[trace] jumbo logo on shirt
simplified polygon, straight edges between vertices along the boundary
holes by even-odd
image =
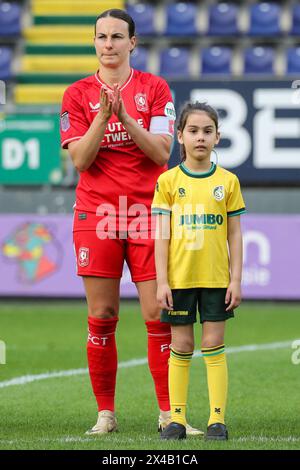
[[[80,267],[84,267],[88,266],[89,262],[89,248],[81,247],[79,250],[78,263]]]
[[[148,110],[148,105],[147,98],[146,94],[140,93],[139,93],[135,95],[134,100],[135,98],[136,107],[138,111],[147,112]]]
[[[190,214],[186,215],[186,214],[180,216],[179,225],[182,226],[184,225],[189,226],[195,227],[199,226],[203,226],[203,228],[213,228],[215,229],[217,225],[222,225],[224,220],[222,215],[220,214],[214,215],[216,214]]]

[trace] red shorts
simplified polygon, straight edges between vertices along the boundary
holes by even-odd
[[[122,278],[124,260],[126,260],[128,266],[131,274],[132,281],[137,282],[156,279],[156,275],[154,255],[154,240],[151,236],[150,228],[146,239],[140,238],[134,239],[128,236],[124,240],[117,231],[115,239],[108,238],[100,239],[97,235],[96,230],[90,228],[82,229],[82,224],[77,221],[74,224],[73,238],[76,257],[77,273],[80,276],[95,276],[109,278]]]

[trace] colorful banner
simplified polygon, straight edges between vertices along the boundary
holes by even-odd
[[[76,275],[75,259],[72,242],[72,215],[52,215],[42,216],[41,215],[0,215],[0,250],[0,295],[14,297],[85,297],[81,278]],[[298,247],[300,236],[300,215],[244,215],[242,221],[244,244],[243,294],[244,299],[300,299],[300,251]],[[130,273],[125,265],[121,286],[121,297],[137,297],[135,285],[131,282]]]

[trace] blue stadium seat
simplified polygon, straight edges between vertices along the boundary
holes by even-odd
[[[143,71],[147,71],[148,67],[148,52],[146,48],[142,47],[136,47],[131,54],[130,58],[131,66],[135,69]]]
[[[296,5],[294,5],[292,12],[292,25],[291,34],[296,35],[300,35],[300,4]]]
[[[202,75],[209,74],[231,74],[231,68],[232,50],[227,47],[215,47],[208,48],[204,48],[202,51]]]
[[[171,48],[163,49],[160,54],[160,74],[165,76],[172,77],[190,77],[189,66],[189,50],[183,47],[177,48]]]
[[[287,49],[287,73],[290,74],[300,74],[300,47],[292,47]]]
[[[144,36],[156,34],[154,23],[154,7],[149,4],[145,4],[139,3],[134,5],[127,5],[127,11],[132,17],[136,25],[136,30],[138,35]]]
[[[12,77],[11,68],[12,52],[10,48],[6,47],[0,47],[0,79],[3,80],[7,80],[11,78]]]
[[[263,2],[250,6],[250,26],[248,34],[254,36],[273,36],[277,35],[281,33],[280,26],[280,14],[281,10],[279,4]]]
[[[238,27],[237,23],[238,11],[236,5],[229,3],[219,3],[221,4],[214,5],[209,8],[209,21],[208,34],[211,35],[221,36],[228,35],[234,35],[238,34]]]
[[[192,36],[197,34],[196,23],[196,15],[197,11],[195,5],[191,3],[186,3],[180,2],[180,3],[168,5],[167,8],[167,22],[166,29],[164,33],[165,35],[174,36],[179,36],[188,35]]]
[[[245,50],[244,63],[244,74],[273,74],[274,72],[273,68],[274,60],[274,49],[270,47],[256,47],[252,48],[248,48]]]
[[[0,37],[19,35],[21,30],[21,26],[20,22],[21,16],[21,9],[19,5],[12,3],[0,2]]]

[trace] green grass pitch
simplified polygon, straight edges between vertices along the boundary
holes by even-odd
[[[85,302],[80,301],[60,302],[56,301],[28,302],[2,302],[0,309],[0,339],[6,343],[6,365],[0,365],[0,449],[113,449],[176,450],[227,449],[300,449],[299,412],[299,383],[300,365],[292,364],[292,341],[300,337],[300,305],[284,303],[244,303],[236,312],[236,318],[227,322],[226,345],[228,350],[229,378],[229,392],[226,418],[230,437],[229,442],[209,443],[197,437],[178,442],[160,441],[157,431],[158,412],[152,380],[146,362],[146,333],[137,302],[122,302],[117,336],[120,365],[117,382],[116,409],[120,432],[100,437],[84,435],[85,431],[96,422],[96,407],[87,372],[77,370],[87,368],[85,348],[87,330]],[[193,425],[205,430],[209,411],[205,368],[201,357],[195,356],[192,361],[188,408],[188,420]],[[20,380],[10,381],[24,376],[45,374],[45,378],[22,384]],[[195,326],[196,347],[199,351],[201,330],[199,325]],[[74,375],[67,375],[63,372],[74,370]],[[250,345],[260,345],[259,348],[244,348]],[[129,362],[134,359],[142,359],[139,363]]]

